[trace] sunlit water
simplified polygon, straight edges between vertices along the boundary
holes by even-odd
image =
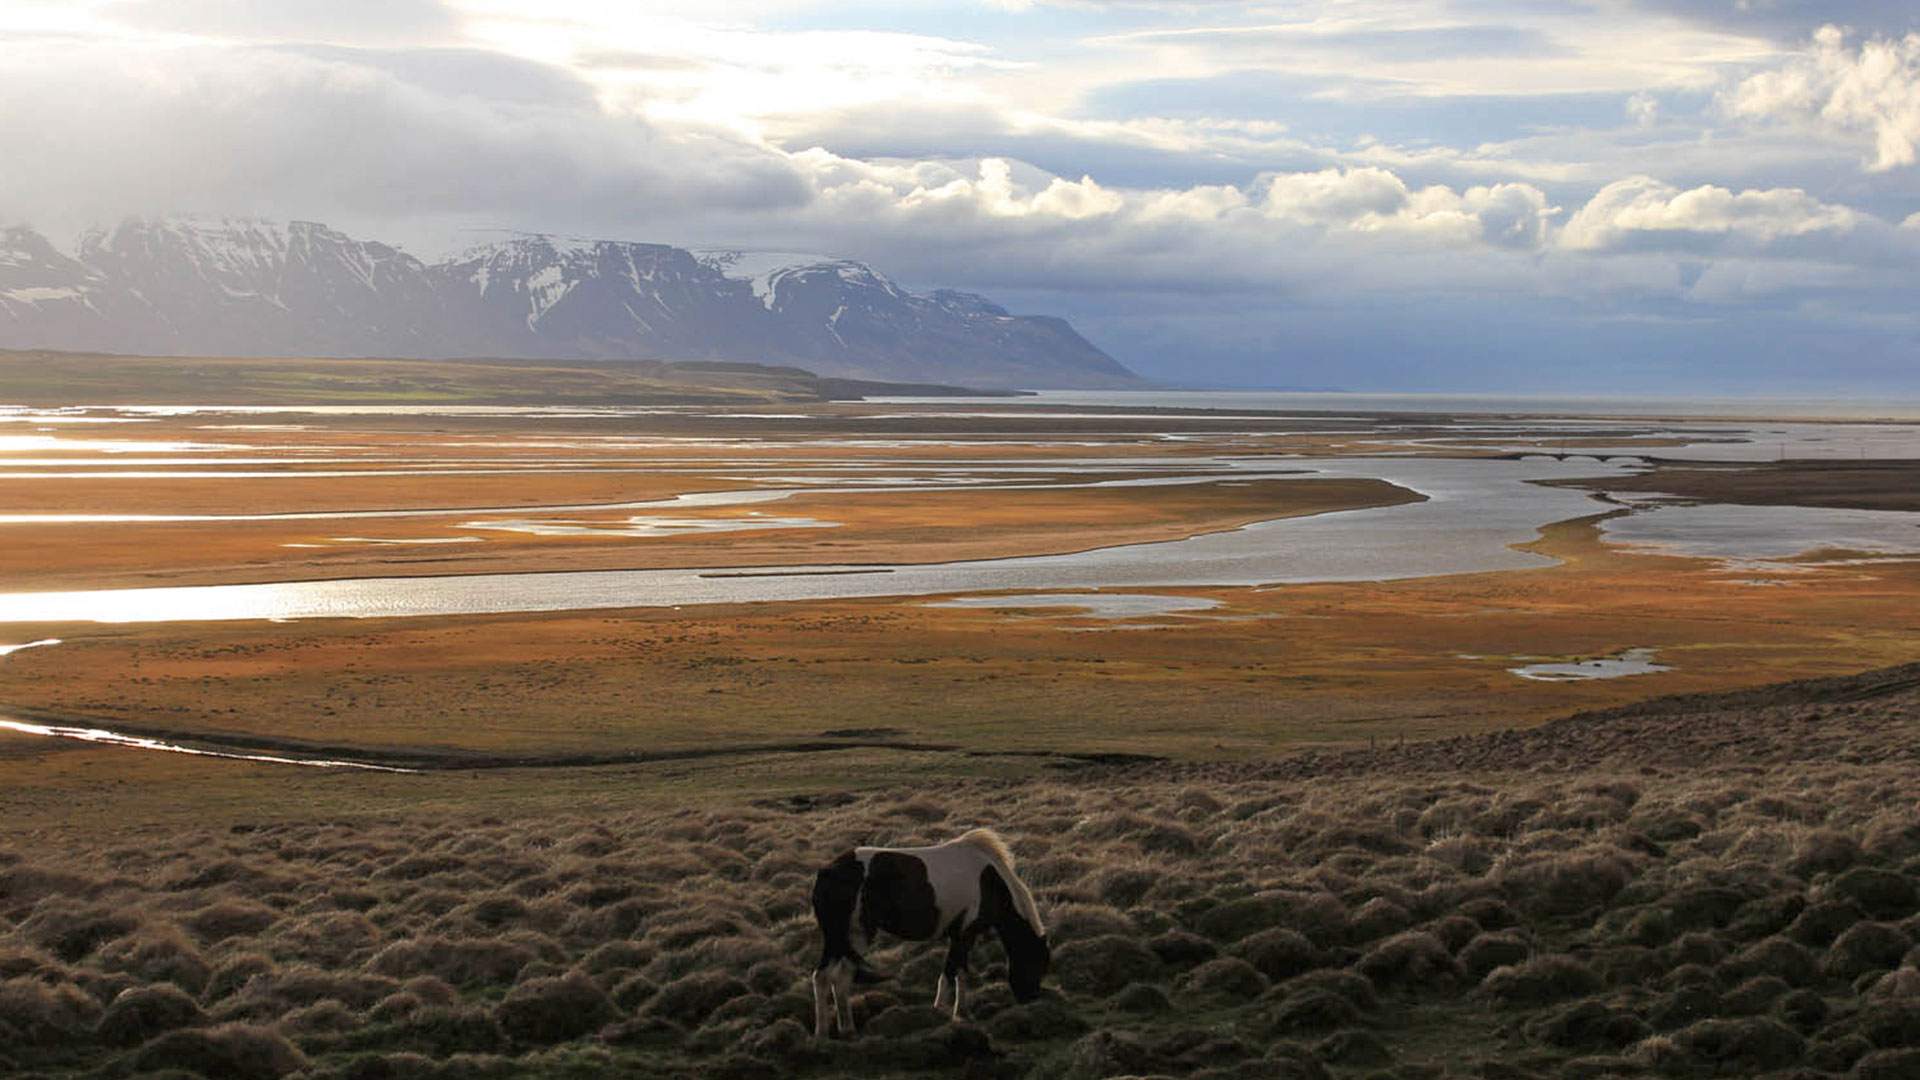
[[[260,763],[393,773],[411,773],[415,770],[342,760],[307,759],[193,747],[165,741],[83,726],[38,724],[0,716],[0,731],[77,740],[98,744],[203,757]]]
[[[619,521],[610,522],[545,519],[510,519],[467,522],[459,527],[479,530],[502,531],[544,536],[577,536],[651,538],[710,533],[805,528],[838,528],[841,523],[804,517],[753,516],[722,518],[682,518],[659,516],[632,516]]]
[[[1010,595],[965,597],[931,603],[930,607],[1000,610],[1038,609],[1047,610],[1064,610],[1091,618],[1114,619],[1154,617],[1209,610],[1219,607],[1221,602],[1213,598],[1131,593],[1035,593]]]
[[[1310,459],[1283,455],[999,460],[873,463],[851,458],[812,466],[850,470],[853,475],[805,472],[772,458],[726,465],[725,471],[752,488],[610,504],[237,514],[0,516],[0,525],[174,521],[198,522],[452,517],[454,527],[554,534],[648,536],[737,527],[830,527],[831,522],[759,514],[727,519],[684,516],[685,511],[769,503],[816,491],[839,495],[992,485],[997,489],[1215,482],[1305,475],[1384,479],[1425,495],[1425,502],[1266,522],[1180,541],[1108,547],[1074,554],[913,565],[563,572],[0,595],[0,622],[148,621],[435,615],[1015,590],[1111,589],[1389,579],[1543,566],[1550,560],[1514,549],[1547,524],[1606,509],[1581,491],[1539,486],[1528,481],[1596,477],[1645,467],[1633,455],[1751,461],[1779,457],[1920,457],[1920,423],[1729,423],[1709,420],[1646,424],[1575,418],[1464,423],[1460,440],[1433,436],[1428,420],[1402,426],[1433,442],[1542,453],[1522,460],[1452,460],[1409,455]],[[1659,506],[1651,502],[1605,525],[1610,540],[1654,549],[1732,559],[1780,559],[1824,546],[1879,553],[1920,552],[1920,515],[1797,508]],[[1160,394],[1052,394],[1029,400],[1064,405],[1105,404],[1344,409],[1426,408],[1434,411],[1711,414],[1638,399],[1631,410],[1616,401],[1330,395]],[[393,414],[608,416],[689,409],[347,408],[266,411]],[[1088,472],[1077,483],[1021,483],[1018,473]],[[1833,416],[1899,414],[1898,402],[1834,408]],[[1629,447],[1581,447],[1596,431],[1631,438]],[[1396,431],[1361,424],[1352,435],[1393,442]],[[662,510],[611,522],[573,515]],[[1765,412],[1764,402],[1726,404],[1725,412]],[[983,399],[980,412],[1011,411],[1005,399]],[[179,415],[197,410],[164,406],[134,415]],[[653,467],[714,464],[693,458]],[[1160,474],[1113,478],[1128,471]]]
[[[1010,590],[1038,591],[1164,586],[1255,585],[1318,581],[1377,580],[1551,565],[1551,560],[1510,547],[1534,538],[1542,524],[1601,511],[1605,506],[1583,492],[1533,485],[1528,480],[1587,476],[1625,468],[1587,462],[1353,458],[1286,462],[1319,476],[1380,478],[1426,495],[1422,502],[1257,523],[1241,529],[1171,541],[1100,548],[1073,554],[914,565],[572,572],[345,580],[277,584],[0,594],[0,622],[96,621],[106,622],[416,616],[683,605]],[[714,493],[714,501],[740,493]]]
[[[1660,553],[1718,559],[1746,568],[1822,550],[1904,555],[1920,551],[1920,514],[1894,511],[1797,507],[1704,504],[1652,507],[1601,524],[1606,536],[1614,543]]]

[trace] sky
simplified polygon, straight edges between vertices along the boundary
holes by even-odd
[[[128,216],[196,215],[318,221],[434,259],[504,230],[862,258],[910,287],[980,291],[1017,312],[1057,314],[1139,374],[1184,385],[1404,391],[1920,396],[1920,6],[1909,0],[1351,0],[1256,3],[1192,0],[0,0],[0,223],[32,225],[59,242]]]

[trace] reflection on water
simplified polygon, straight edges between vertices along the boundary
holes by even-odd
[[[394,773],[412,773],[416,770],[341,760],[303,759],[191,747],[155,739],[123,734],[101,729],[73,726],[40,724],[0,717],[0,730],[32,735],[71,739],[99,744],[204,757],[263,763]]]
[[[1718,559],[1745,569],[1767,568],[1769,563],[1823,550],[1900,554],[1920,553],[1920,515],[1911,512],[1778,506],[1704,505],[1658,506],[1604,522],[1601,527],[1611,541],[1656,553]]]
[[[999,596],[977,596],[930,603],[929,607],[988,609],[1069,609],[1085,617],[1112,619],[1166,616],[1185,612],[1209,610],[1221,606],[1221,601],[1210,598],[1148,594],[1078,593],[1041,593]]]
[[[46,452],[99,453],[107,454],[212,452],[244,448],[238,446],[170,441],[79,439],[37,434],[33,435],[0,435],[0,453]]]
[[[351,537],[329,537],[330,543],[347,544],[407,545],[430,545],[459,544],[483,542],[480,537],[455,537],[388,538]],[[286,544],[282,546],[319,546]]]
[[[803,517],[769,517],[754,512],[753,516],[730,518],[710,518],[638,516],[610,522],[521,519],[508,519],[460,523],[461,528],[507,531],[544,536],[577,536],[642,538],[739,531],[808,528],[838,528],[841,523]]]
[[[1539,663],[1507,669],[1512,673],[1523,678],[1539,681],[1579,681],[1614,678],[1662,672],[1672,670],[1670,666],[1653,663],[1651,659],[1657,650],[1650,648],[1635,648],[1626,650],[1614,657],[1587,660],[1569,663]]]
[[[0,656],[5,656],[21,650],[37,647],[56,645],[61,643],[61,639],[50,638],[14,645],[0,645]]]

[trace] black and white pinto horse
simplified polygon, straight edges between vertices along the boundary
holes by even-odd
[[[1008,958],[1008,977],[1014,997],[1023,1003],[1037,997],[1052,954],[1030,889],[1013,873],[1013,858],[1004,841],[989,829],[976,829],[940,845],[912,848],[856,847],[818,871],[811,902],[825,940],[821,960],[812,977],[817,1037],[854,1031],[849,997],[853,983],[884,980],[868,966],[864,955],[882,931],[912,942],[945,937],[950,945],[933,1004],[959,1018],[962,982],[974,940],[990,929],[998,935]]]

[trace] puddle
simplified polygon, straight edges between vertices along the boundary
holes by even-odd
[[[1077,609],[1076,617],[1117,619],[1161,616],[1215,609],[1222,603],[1212,598],[1141,594],[1039,593],[1007,596],[968,597],[926,604],[930,607],[985,609]]]
[[[1670,666],[1653,663],[1651,658],[1657,650],[1650,648],[1632,648],[1612,657],[1564,663],[1540,663],[1507,669],[1512,673],[1526,679],[1541,681],[1578,681],[1613,678],[1656,673],[1671,670]]]

